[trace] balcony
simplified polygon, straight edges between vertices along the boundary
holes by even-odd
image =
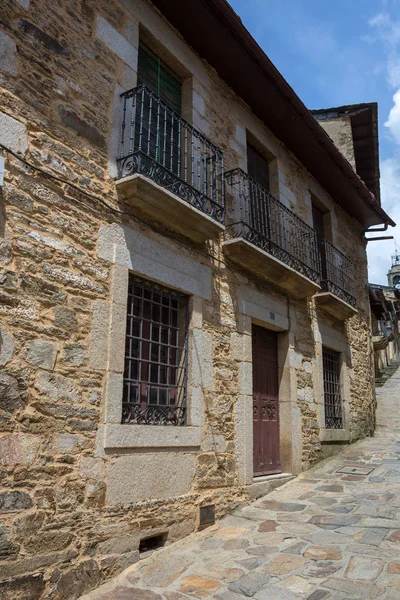
[[[123,112],[117,188],[119,198],[124,201],[127,208],[134,208],[137,215],[150,223],[157,222],[165,228],[199,242],[215,237],[224,230],[224,177],[222,152],[206,138],[185,121],[154,93],[143,85],[122,94]]]
[[[320,288],[320,266],[317,240],[314,230],[276,199],[264,188],[240,169],[236,169],[226,173],[227,189],[229,193],[229,209],[227,215],[227,239],[224,244],[224,251],[228,258],[249,272],[263,280],[276,284],[298,298],[303,298],[315,294]]]
[[[393,341],[395,338],[393,325],[391,323],[387,323],[386,326],[386,330],[389,342]]]
[[[389,342],[394,339],[394,335],[392,330],[388,330],[385,321],[381,320],[378,320],[372,323],[372,332],[373,346],[374,350],[380,350],[384,349],[388,346]]]
[[[321,285],[322,291],[315,296],[316,304],[332,315],[341,320],[344,320],[352,316],[357,312],[356,307],[354,280],[355,276],[353,263],[327,240],[322,240],[320,244],[322,271],[322,276]]]

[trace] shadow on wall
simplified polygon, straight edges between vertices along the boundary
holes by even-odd
[[[9,228],[7,231],[6,224],[7,220],[6,216],[5,203],[5,196],[4,189],[0,187],[0,265],[6,265],[10,263],[12,258],[11,239],[11,234]]]
[[[6,218],[5,203],[5,196],[4,191],[2,187],[0,187],[0,240],[4,239],[5,235]]]

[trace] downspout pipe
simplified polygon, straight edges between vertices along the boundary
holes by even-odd
[[[370,233],[379,232],[387,231],[389,225],[390,224],[386,221],[384,225],[382,227],[370,228],[366,229],[364,233],[367,233],[372,232]]]

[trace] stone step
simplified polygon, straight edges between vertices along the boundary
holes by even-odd
[[[249,485],[247,489],[248,493],[250,499],[254,500],[271,492],[296,477],[290,473],[281,473],[281,474],[258,477],[253,479],[253,483]]]

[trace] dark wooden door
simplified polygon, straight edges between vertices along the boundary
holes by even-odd
[[[278,384],[277,334],[262,327],[253,326],[253,451],[254,475],[257,476],[280,473],[281,471],[279,445],[279,407]]]

